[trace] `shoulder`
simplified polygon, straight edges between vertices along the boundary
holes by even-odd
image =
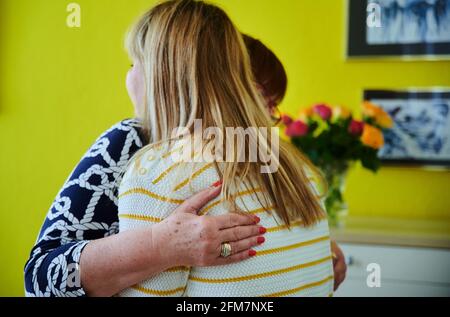
[[[103,140],[109,140],[112,145],[116,144],[117,145],[122,146],[126,143],[136,143],[134,144],[141,148],[143,145],[143,137],[140,122],[135,119],[127,119],[114,124],[113,126],[99,136],[95,143],[99,143]]]
[[[110,128],[101,134],[86,152],[70,175],[69,180],[73,181],[81,178],[83,182],[88,181],[91,175],[98,175],[104,178],[101,182],[109,182],[111,178],[117,179],[123,167],[127,165],[130,159],[139,149],[143,147],[143,143],[141,135],[139,121],[132,119],[127,119],[115,124]]]
[[[154,190],[160,194],[170,194],[176,197],[188,197],[199,190],[204,189],[214,182],[218,180],[217,172],[214,164],[198,159],[194,159],[189,155],[183,151],[184,146],[176,143],[169,146],[164,145],[160,146],[156,145],[151,145],[144,148],[134,156],[127,168],[121,184],[119,192],[127,191],[131,188],[145,188]]]
[[[141,128],[140,122],[136,119],[125,119],[115,124],[103,133],[99,138],[110,135],[112,133],[122,132],[125,133],[134,132],[138,133]]]
[[[49,235],[53,235],[53,231],[62,231],[61,236],[65,239],[96,238],[104,236],[106,232],[114,232],[117,219],[117,188],[124,168],[134,153],[140,149],[143,145],[140,133],[140,126],[137,120],[124,120],[115,124],[101,135],[87,151],[76,166],[58,193],[52,205],[40,235],[41,238],[48,238]],[[81,222],[81,218],[86,226],[82,229],[81,225],[76,228],[72,228],[71,224]],[[58,228],[53,226],[58,223]]]
[[[177,155],[172,155],[177,149],[176,145],[168,148],[149,145],[137,153],[130,161],[119,187],[118,198],[120,231],[127,230],[138,223],[145,223],[159,221],[169,216],[175,208],[196,192],[208,187],[219,179],[217,173],[212,164],[204,162],[198,162],[178,160]]]
[[[132,155],[141,148],[143,147],[143,139],[139,121],[135,119],[127,119],[115,124],[101,135],[100,135],[85,155],[85,158],[101,157],[108,165],[122,165],[126,164]]]

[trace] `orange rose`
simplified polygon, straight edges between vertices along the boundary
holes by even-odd
[[[384,144],[384,138],[382,133],[380,129],[377,128],[368,124],[364,125],[363,133],[361,137],[361,140],[363,144],[375,149],[380,149]]]
[[[379,114],[382,109],[374,104],[368,101],[364,101],[362,105],[362,114],[368,117],[375,117]]]
[[[369,117],[374,119],[376,124],[380,126],[382,128],[391,128],[393,125],[393,121],[392,119],[387,112],[386,112],[380,107],[368,101],[364,101],[362,107],[362,112],[364,116]]]
[[[393,124],[393,121],[391,117],[387,113],[383,111],[382,113],[378,114],[375,118],[376,123],[380,126],[380,127],[385,129],[392,128]]]

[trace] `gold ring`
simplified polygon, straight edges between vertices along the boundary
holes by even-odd
[[[221,251],[220,256],[224,258],[229,257],[231,255],[232,251],[231,245],[228,243],[222,243],[221,247]]]

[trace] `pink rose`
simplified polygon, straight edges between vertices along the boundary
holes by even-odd
[[[290,116],[282,114],[284,115],[281,116],[281,120],[284,125],[289,126],[293,121],[293,120]]]
[[[350,123],[348,130],[350,134],[354,135],[359,136],[362,134],[364,127],[364,122],[355,120],[352,120]]]
[[[332,109],[326,105],[324,104],[318,104],[313,107],[313,111],[318,115],[324,120],[328,120],[331,118],[332,114]]]
[[[301,121],[294,121],[288,126],[285,132],[287,136],[292,137],[300,137],[306,135],[308,132],[308,125]]]

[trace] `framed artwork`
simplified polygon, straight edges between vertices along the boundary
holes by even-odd
[[[450,168],[450,88],[446,89],[422,90],[365,90],[364,98],[382,107],[393,118],[394,124],[393,128],[384,133],[385,145],[379,152],[380,158],[384,164],[405,165],[437,166]]]
[[[388,58],[437,60],[450,59],[450,0],[348,0],[347,58]]]

